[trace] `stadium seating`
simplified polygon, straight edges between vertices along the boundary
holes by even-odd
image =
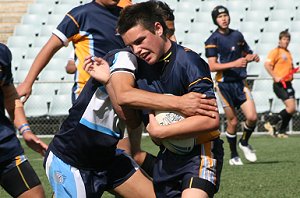
[[[24,109],[27,117],[32,117],[43,116],[47,115],[49,110],[49,106],[53,98],[46,95],[31,95],[24,105]]]
[[[49,113],[50,116],[61,116],[66,115],[66,114],[71,106],[72,106],[71,97],[71,91],[69,94],[59,95],[53,95],[52,100],[52,102],[50,106]]]
[[[271,108],[271,102],[272,100],[274,95],[266,95],[265,91],[253,91],[252,94],[252,96],[255,102],[255,105],[257,113],[261,114],[262,113],[270,112]]]

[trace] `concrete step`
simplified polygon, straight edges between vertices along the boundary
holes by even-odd
[[[7,42],[8,37],[12,35],[14,30],[15,26],[20,23],[21,19],[22,16],[27,12],[28,4],[32,4],[35,0],[0,0],[0,42],[5,43]]]

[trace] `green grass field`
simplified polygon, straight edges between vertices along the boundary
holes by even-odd
[[[244,166],[237,166],[233,167],[228,164],[229,155],[228,144],[223,136],[225,153],[223,171],[222,171],[220,191],[215,197],[218,198],[244,198],[248,197],[263,198],[293,198],[300,197],[300,137],[298,134],[287,139],[278,139],[267,136],[253,136],[251,142],[256,151],[259,160],[255,163],[247,163],[243,157]],[[42,165],[42,159],[39,155],[28,149],[28,147],[24,146],[26,153],[32,165],[38,174],[46,191],[47,197],[51,198],[51,190]],[[157,147],[153,145],[149,138],[143,138],[143,148],[152,153],[157,153]],[[3,198],[9,197],[5,191],[1,188],[0,191],[0,197]],[[103,198],[112,198],[113,196],[105,192]],[[45,142],[49,142],[51,139],[44,139]],[[241,150],[240,153],[242,155]]]

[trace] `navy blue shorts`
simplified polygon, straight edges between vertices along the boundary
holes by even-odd
[[[83,198],[87,197],[92,198],[100,198],[104,191],[111,190],[115,188],[123,183],[128,179],[138,170],[138,166],[131,157],[130,157],[121,150],[117,149],[114,159],[108,164],[107,169],[99,170],[88,170],[78,169],[64,162],[50,151],[45,159],[46,160],[45,167],[47,176],[49,180],[51,186],[54,192],[55,197],[78,197]]]
[[[220,177],[223,164],[223,155],[224,157],[223,141],[218,138],[209,142],[195,146],[195,147],[188,155],[179,155],[165,149],[161,149],[158,155],[153,174],[153,180],[155,191],[157,198],[170,198],[181,197],[181,193],[188,188],[196,188],[205,191],[211,198],[218,190],[220,182]]]
[[[247,86],[245,82],[246,81],[236,81],[234,82],[220,82],[216,83],[217,92],[221,101],[223,107],[227,107],[229,106],[233,107],[238,108],[247,100],[247,96],[248,97],[252,99],[252,96],[250,90]]]
[[[273,90],[277,97],[281,99],[283,101],[287,100],[288,99],[294,99],[295,97],[295,92],[292,86],[291,82],[286,82],[286,88],[284,88],[281,82],[277,82],[279,83],[273,83]]]
[[[19,155],[8,161],[0,163],[0,184],[6,191],[8,193],[13,197],[17,197],[34,187],[40,185],[41,183],[38,177],[33,168],[32,168],[25,155]]]

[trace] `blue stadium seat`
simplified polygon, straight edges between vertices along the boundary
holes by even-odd
[[[22,16],[21,20],[21,24],[39,25],[44,25],[46,21],[47,18],[46,15],[34,14],[26,14]]]
[[[29,4],[27,12],[29,14],[36,14],[44,16],[43,15],[51,14],[53,9],[53,6],[51,5],[44,6],[46,5],[42,3],[32,3],[34,4]]]
[[[24,109],[27,117],[33,117],[44,116],[48,114],[48,107],[50,104],[53,98],[45,95],[31,95],[28,99],[24,105]]]
[[[280,1],[282,0],[277,0],[275,4],[275,9],[284,9],[290,11],[296,10],[297,6],[299,6],[300,4],[298,0],[288,0]]]
[[[211,12],[216,6],[221,5],[225,6],[226,8],[226,2],[228,1],[220,0],[216,0],[212,1],[202,1],[201,4],[201,9],[200,7],[201,12],[204,11],[206,11]],[[230,13],[230,10],[229,11]]]
[[[286,29],[290,29],[290,26],[291,22],[289,21],[269,21],[265,23],[264,32],[276,32],[278,33]]]
[[[268,43],[270,44],[274,44],[274,46],[275,48],[277,44],[279,39],[279,32],[263,32],[260,36],[259,40],[259,44],[264,44]]]
[[[53,30],[57,29],[56,28],[56,25],[44,25],[43,27],[42,25],[39,35],[40,37],[47,36],[49,39],[52,34]]]
[[[49,113],[50,116],[59,116],[68,115],[68,110],[72,107],[71,96],[71,91],[70,94],[58,95],[54,95],[52,98],[52,102],[50,106]]]
[[[285,109],[285,106],[281,99],[280,99],[276,97],[274,97],[273,100],[271,108],[271,112],[274,113],[278,113],[282,110]]]
[[[258,23],[264,24],[268,19],[270,14],[270,11],[258,10],[248,10],[245,14],[244,20],[245,22],[252,21]]]
[[[232,1],[227,1],[226,6],[230,12],[231,13],[233,11],[242,12],[248,10],[250,6],[251,0],[232,0],[234,1],[230,0]]]
[[[276,3],[276,1],[274,0],[264,0],[256,1],[252,0],[250,4],[249,10],[257,10],[268,11],[274,8]]]
[[[32,95],[44,95],[52,97],[52,96],[57,94],[58,93],[58,89],[60,85],[59,83],[39,83],[37,82],[33,84],[32,89]]]
[[[58,13],[54,14],[48,15],[46,22],[47,25],[51,25],[56,26],[62,21],[66,13],[64,14],[56,14]]]
[[[294,19],[295,12],[294,10],[280,9],[275,9],[270,12],[270,16],[269,20],[272,21],[282,21],[286,23],[287,22],[292,21],[293,17]]]
[[[38,36],[38,33],[39,35],[41,25],[27,24],[19,24],[15,26],[13,35],[16,36],[25,36],[34,37]]]
[[[255,105],[257,113],[265,113],[270,111],[271,107],[271,102],[274,97],[274,95],[270,93],[274,91],[272,90],[267,91],[269,92],[263,91],[252,91],[252,96],[255,103]]]

